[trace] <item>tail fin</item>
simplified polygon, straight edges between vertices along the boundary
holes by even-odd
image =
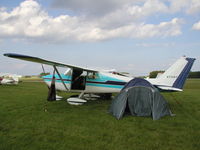
[[[14,75],[15,76],[11,76],[11,77],[15,82],[19,82],[19,78],[18,77]]]
[[[181,91],[187,78],[195,60],[195,58],[188,58],[184,56],[179,59],[168,69],[160,76],[157,79],[157,83],[159,88],[169,90],[174,90]]]

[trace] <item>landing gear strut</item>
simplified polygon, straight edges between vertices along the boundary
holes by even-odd
[[[112,96],[112,93],[103,93],[105,94],[100,94],[100,98],[104,100],[110,100]]]

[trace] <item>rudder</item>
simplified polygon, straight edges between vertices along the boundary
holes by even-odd
[[[195,60],[197,59],[193,58],[189,58],[184,56],[179,59],[168,69],[159,77],[157,78],[159,85],[164,86],[170,87],[178,89],[182,89],[187,78]]]

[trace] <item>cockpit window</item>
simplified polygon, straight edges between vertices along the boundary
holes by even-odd
[[[91,79],[96,79],[97,78],[97,74],[93,72],[88,72],[88,78]]]
[[[70,68],[66,70],[64,74],[65,75],[71,76],[72,74],[72,70]]]

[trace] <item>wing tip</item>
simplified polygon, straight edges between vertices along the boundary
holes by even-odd
[[[9,57],[10,53],[5,53],[2,55]]]
[[[37,58],[35,57],[30,56],[26,55],[25,55],[14,53],[4,53],[3,55],[7,57],[16,58],[20,58],[18,59],[23,58]]]
[[[2,55],[9,57],[20,56],[20,54],[12,53],[5,53]]]

